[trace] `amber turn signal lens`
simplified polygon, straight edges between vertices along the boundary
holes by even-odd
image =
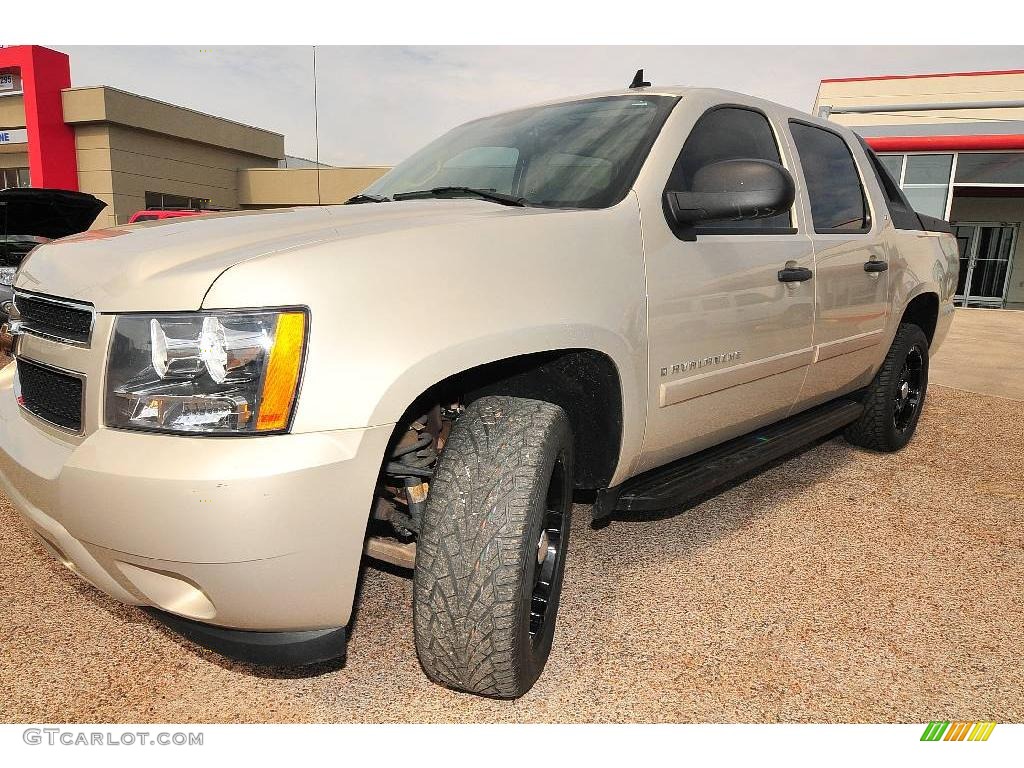
[[[296,395],[302,361],[305,334],[306,318],[303,312],[288,312],[279,315],[275,337],[264,382],[257,423],[257,431],[270,431],[286,429]]]

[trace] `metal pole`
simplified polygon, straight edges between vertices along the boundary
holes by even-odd
[[[319,145],[318,120],[318,94],[317,71],[317,46],[313,45],[313,75],[314,119],[315,156],[317,192],[318,204],[322,204],[320,178]]]

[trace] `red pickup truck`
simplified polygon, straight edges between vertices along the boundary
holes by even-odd
[[[178,210],[146,210],[138,211],[130,217],[128,223],[131,224],[148,221],[193,216],[209,212],[208,210],[186,209]]]

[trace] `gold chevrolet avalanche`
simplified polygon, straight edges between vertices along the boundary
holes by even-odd
[[[197,642],[257,664],[302,664],[343,657],[360,564],[365,556],[412,570],[415,647],[427,676],[451,688],[503,699],[521,696],[538,680],[551,649],[566,559],[573,493],[590,491],[594,521],[679,508],[744,473],[837,430],[863,448],[895,452],[911,438],[925,402],[929,358],[949,329],[959,258],[947,224],[915,213],[870,149],[846,128],[756,98],[712,89],[651,87],[639,77],[629,89],[548,103],[470,122],[439,138],[344,205],[216,214],[87,232],[37,247],[19,267],[6,339],[16,359],[0,372],[0,486],[43,546],[76,574],[115,599],[141,607]]]

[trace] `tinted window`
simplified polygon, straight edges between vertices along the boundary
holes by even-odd
[[[849,148],[846,143],[839,135],[827,130],[801,123],[791,123],[792,133],[803,170],[810,203],[814,228],[817,233],[860,231],[869,228],[865,199],[856,166]]]
[[[166,193],[146,191],[145,196],[145,208],[157,210],[178,209],[207,209],[210,205],[210,199],[204,198],[198,198]]]
[[[667,189],[671,191],[691,191],[694,174],[705,166],[719,161],[737,159],[762,159],[781,164],[781,158],[774,134],[766,117],[757,111],[736,107],[722,107],[707,112],[698,120],[684,144],[669,178]],[[792,228],[791,213],[786,213],[768,218],[700,224],[699,231],[747,229],[779,229],[788,230]]]

